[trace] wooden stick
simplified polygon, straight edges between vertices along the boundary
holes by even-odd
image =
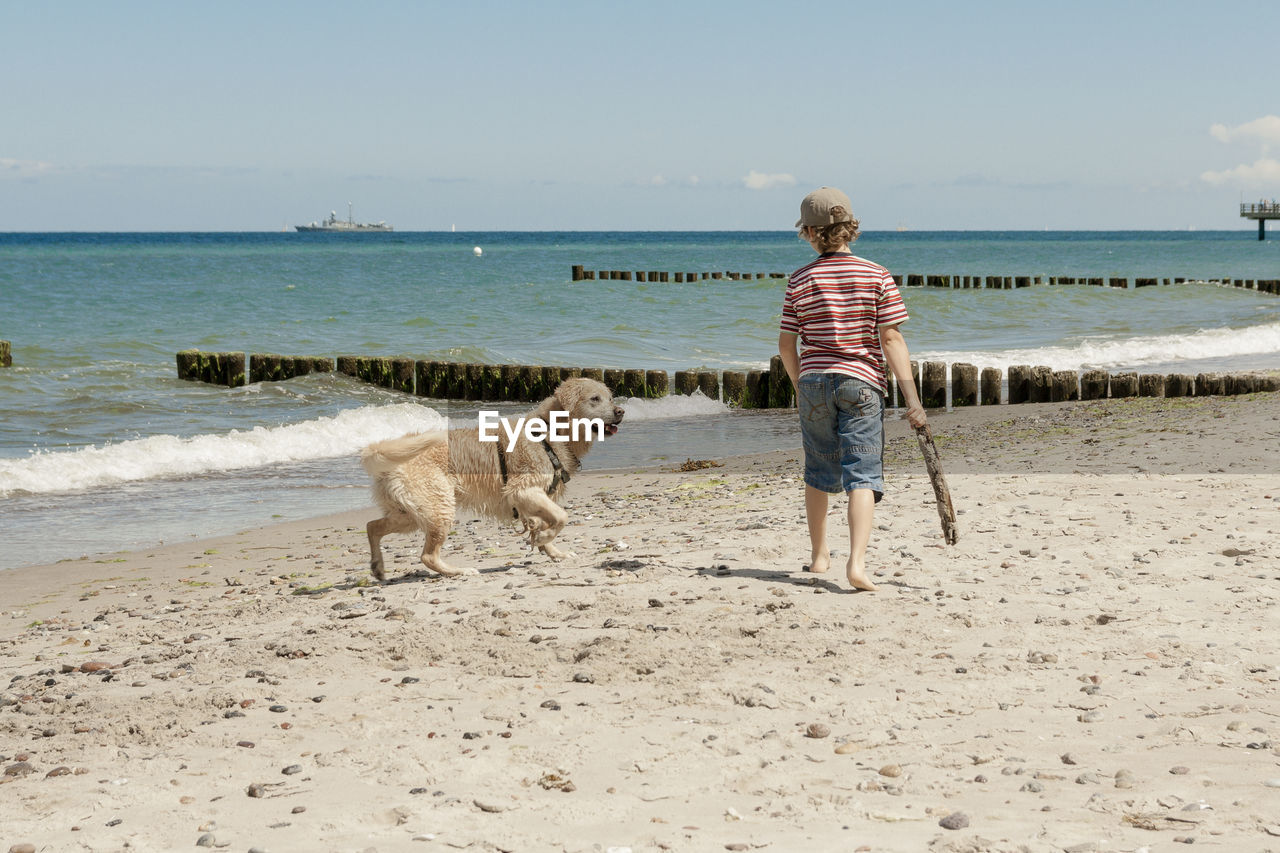
[[[957,541],[957,530],[956,517],[949,490],[942,468],[939,454],[931,433],[930,427],[926,424],[915,429],[917,437],[933,487],[944,538],[947,544],[954,545]]]

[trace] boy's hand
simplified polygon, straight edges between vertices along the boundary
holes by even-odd
[[[927,423],[927,417],[923,406],[918,403],[908,408],[905,415],[911,426],[918,429]]]

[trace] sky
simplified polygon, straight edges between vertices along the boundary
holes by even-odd
[[[276,231],[338,213],[407,230],[784,230],[792,227],[803,194],[825,184],[846,190],[864,229],[1256,229],[1239,217],[1239,203],[1280,197],[1280,8],[1275,2],[875,2],[536,2],[268,2],[0,2],[0,231]]]

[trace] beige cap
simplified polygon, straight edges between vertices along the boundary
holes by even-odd
[[[847,195],[838,189],[825,186],[808,194],[801,203],[801,215],[795,226],[815,226],[820,227],[842,222],[852,222],[851,203]]]

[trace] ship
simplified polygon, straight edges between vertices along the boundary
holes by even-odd
[[[358,223],[354,221],[351,202],[349,202],[348,220],[337,220],[336,211],[331,211],[328,217],[320,222],[314,221],[307,225],[295,225],[296,230],[300,232],[389,232],[394,230],[392,226],[384,222],[372,223]]]

